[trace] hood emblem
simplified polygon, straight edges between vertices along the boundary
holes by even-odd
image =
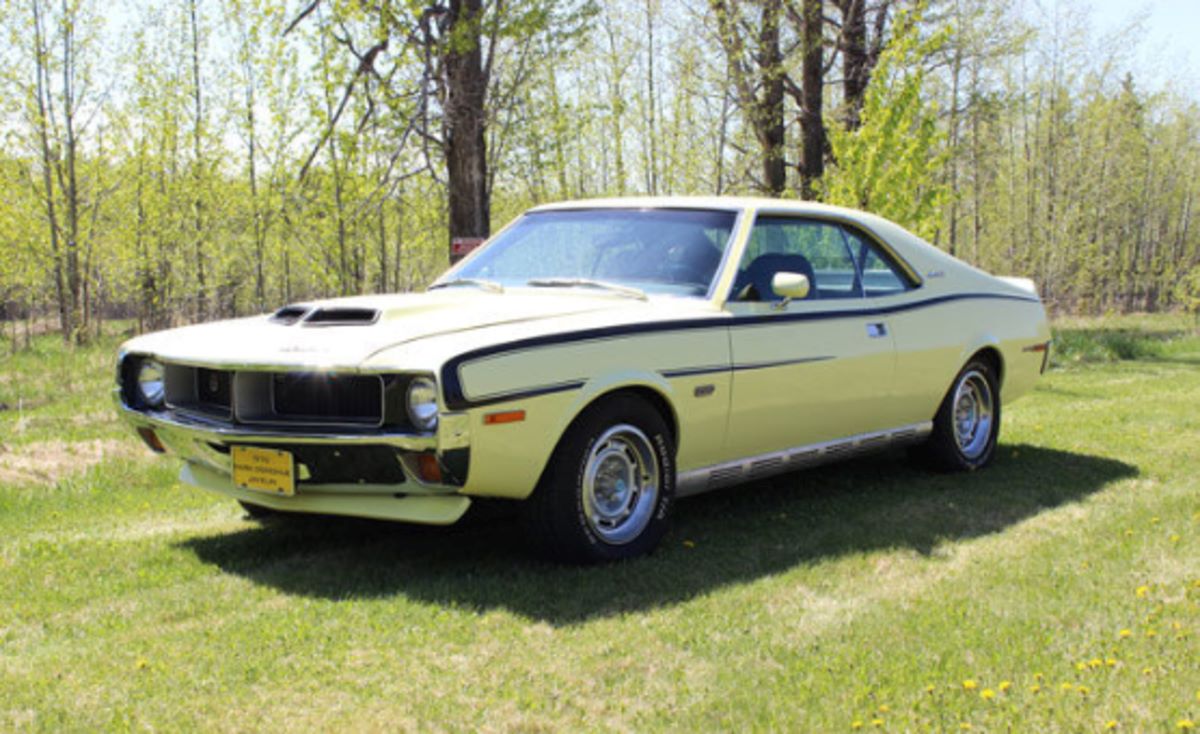
[[[316,346],[294,345],[287,345],[280,347],[279,351],[286,353],[310,353],[323,352],[328,350]]]

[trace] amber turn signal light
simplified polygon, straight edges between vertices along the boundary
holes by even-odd
[[[147,446],[156,453],[166,453],[166,447],[162,444],[160,440],[152,429],[145,427],[138,427],[137,432]]]
[[[422,454],[418,456],[418,470],[423,481],[433,483],[441,483],[443,478],[441,468],[434,454]]]
[[[526,414],[524,410],[513,410],[508,411],[486,414],[483,419],[485,425],[493,425],[511,423],[524,421]]]

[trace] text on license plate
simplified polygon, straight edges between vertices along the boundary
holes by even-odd
[[[231,450],[233,482],[239,488],[290,496],[295,494],[294,462],[291,452],[244,446],[232,446]]]

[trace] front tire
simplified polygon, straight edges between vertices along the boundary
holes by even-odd
[[[535,490],[524,508],[524,526],[531,542],[540,554],[552,560],[579,563],[595,563],[619,560],[648,554],[657,546],[666,531],[675,491],[674,444],[665,420],[650,404],[634,395],[618,394],[587,409],[564,434]]]
[[[988,465],[994,456],[1000,428],[1001,412],[998,381],[995,369],[989,361],[975,357],[960,371],[943,401],[934,419],[933,431],[925,447],[925,454],[935,468],[945,471],[973,471]]]

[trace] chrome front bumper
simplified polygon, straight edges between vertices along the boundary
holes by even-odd
[[[440,457],[455,453],[464,454],[468,446],[465,414],[442,414],[437,435],[367,432],[359,433],[306,431],[302,433],[236,425],[165,411],[138,411],[125,406],[118,389],[112,394],[120,417],[135,429],[148,429],[166,449],[186,461],[180,476],[186,483],[255,504],[288,511],[346,515],[446,525],[457,520],[470,505],[470,499],[459,494],[460,486],[422,481],[414,464],[416,455],[434,453]],[[300,484],[294,496],[277,496],[236,487],[231,480],[232,469],[229,446],[235,444],[267,445],[380,446],[395,448],[413,461],[403,458],[399,461],[406,480],[401,484]]]

